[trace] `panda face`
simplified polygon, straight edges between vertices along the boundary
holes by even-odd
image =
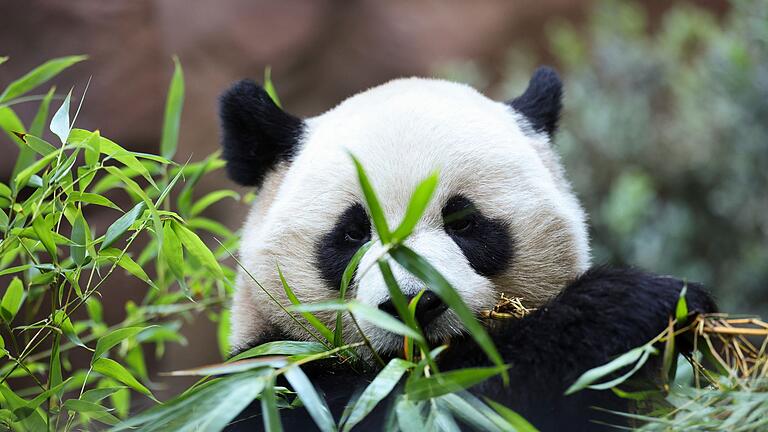
[[[493,307],[501,293],[522,297],[533,307],[557,293],[566,282],[588,267],[589,257],[584,215],[549,145],[554,120],[545,108],[547,87],[526,99],[532,88],[544,86],[535,75],[526,94],[509,104],[492,101],[467,86],[438,80],[416,79],[396,80],[357,95],[322,115],[302,121],[283,112],[262,97],[258,87],[234,88],[222,98],[225,155],[232,178],[260,187],[259,197],[244,227],[240,259],[250,275],[240,272],[233,308],[233,347],[247,346],[270,329],[277,329],[289,338],[308,339],[308,335],[263,292],[289,305],[277,274],[278,264],[300,301],[310,303],[338,298],[342,274],[353,254],[370,239],[375,242],[362,259],[348,294],[364,304],[391,312],[388,291],[376,262],[385,252],[374,231],[349,153],[355,155],[367,170],[391,228],[401,221],[415,186],[436,169],[441,179],[428,209],[405,244],[429,261],[455,288],[469,308],[476,312]],[[442,342],[463,332],[457,316],[429,291],[420,300],[416,312],[430,341]],[[401,338],[361,321],[361,328],[380,352],[398,352],[401,348]],[[410,298],[428,287],[391,261],[393,273],[404,294]],[[353,325],[346,323],[346,340],[360,340]],[[318,314],[331,327],[336,314]],[[559,112],[559,87],[555,115]]]

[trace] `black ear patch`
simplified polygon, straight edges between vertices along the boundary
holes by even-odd
[[[297,151],[299,140],[304,130],[304,121],[285,112],[276,105],[263,87],[250,80],[241,80],[220,96],[220,117],[222,125],[222,135],[223,157],[227,163],[227,172],[232,180],[242,185],[260,187],[268,171],[273,168],[278,162],[290,160]]]
[[[542,66],[536,70],[530,80],[527,88],[522,95],[508,102],[514,109],[525,116],[535,132],[545,132],[551,136],[556,130],[562,106],[562,83],[556,71],[549,66]]]

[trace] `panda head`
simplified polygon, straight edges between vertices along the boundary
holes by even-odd
[[[251,81],[240,81],[222,95],[220,105],[223,128],[223,153],[231,179],[241,184],[258,188],[258,197],[243,228],[240,258],[242,265],[233,302],[231,343],[239,350],[274,334],[293,339],[308,339],[307,333],[274,300],[290,305],[277,274],[278,264],[300,301],[308,303],[337,299],[342,273],[356,250],[370,239],[376,240],[350,154],[356,155],[368,173],[390,226],[396,226],[404,215],[411,193],[419,182],[437,169],[441,178],[432,201],[406,244],[426,259],[449,280],[469,307],[476,312],[494,307],[501,293],[523,298],[528,306],[540,304],[559,292],[566,282],[588,268],[590,258],[584,212],[565,178],[558,157],[550,146],[560,113],[562,88],[557,74],[550,68],[538,68],[523,95],[508,102],[494,102],[466,85],[432,79],[398,79],[357,94],[319,116],[302,120],[276,107],[263,88]],[[358,271],[347,295],[370,306],[390,310],[388,291],[378,267],[370,265],[382,254],[381,245],[375,243],[362,260]],[[459,320],[437,297],[426,291],[418,305],[417,314],[429,339],[440,342],[463,332]],[[380,353],[400,351],[401,338],[363,322],[362,329]],[[405,295],[411,297],[425,288],[421,282],[393,262],[393,272]],[[353,325],[345,324],[347,342],[359,339]],[[318,314],[330,327],[335,313]]]

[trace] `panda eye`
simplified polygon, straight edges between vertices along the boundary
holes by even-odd
[[[367,233],[359,227],[352,227],[345,232],[344,237],[344,241],[351,243],[363,243],[368,241],[369,234]]]
[[[476,224],[477,217],[477,212],[475,207],[472,202],[465,198],[461,197],[455,197],[450,199],[443,210],[443,224],[445,229],[450,232],[456,234],[461,234],[466,232],[473,228]]]
[[[455,219],[452,221],[447,221],[444,223],[446,228],[447,229],[455,233],[462,233],[467,231],[474,226],[474,220],[470,217],[465,217],[463,218]]]

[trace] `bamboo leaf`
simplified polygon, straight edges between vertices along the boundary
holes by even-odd
[[[105,388],[101,388],[93,389],[85,391],[79,399],[82,400],[96,403],[110,396],[116,392],[120,390],[127,388],[125,387],[109,387]]]
[[[15,98],[33,89],[51,79],[65,69],[78,62],[85,60],[88,56],[69,56],[51,60],[37,67],[20,78],[11,83],[0,95],[0,102],[4,102]]]
[[[184,285],[185,269],[182,244],[173,228],[173,221],[165,221],[163,228],[163,238],[161,248],[161,253],[166,263],[170,268],[174,276],[183,287]]]
[[[100,247],[100,251],[108,248],[124,234],[142,214],[146,205],[144,201],[137,204],[129,211],[119,218],[109,226],[105,234],[104,239]]]
[[[57,261],[58,257],[55,243],[51,229],[40,215],[33,220],[33,229],[35,233],[52,259],[52,260]]]
[[[388,263],[382,259],[377,262],[386,285],[392,301],[398,314],[405,323],[410,327],[414,329],[419,329],[418,325],[413,316],[409,311],[409,306],[408,301],[398,285],[396,280]]]
[[[174,67],[174,71],[167,95],[161,142],[160,147],[160,154],[167,159],[172,159],[176,152],[177,148],[181,115],[184,99],[184,76],[181,64],[176,56],[173,57]]]
[[[99,155],[101,150],[101,144],[100,146],[101,139],[100,132],[96,130],[84,141],[85,151],[85,161],[88,166],[94,166],[98,163],[99,159]]]
[[[62,143],[62,145],[66,143],[71,129],[71,125],[69,113],[72,90],[70,90],[63,102],[52,118],[50,125],[50,131],[57,135]]]
[[[118,266],[122,268],[132,275],[143,281],[152,287],[157,288],[155,284],[139,264],[134,261],[127,253],[115,248],[110,248],[99,251],[99,256],[113,258],[116,262]]]
[[[420,346],[425,353],[429,351],[429,347],[425,344],[423,335],[420,327],[415,317],[415,308],[424,291],[419,292],[411,301],[410,304],[401,290],[393,274],[390,265],[383,259],[379,259],[378,265],[390,295],[390,299],[394,305],[396,310],[404,323],[420,335]],[[406,357],[409,361],[413,359],[414,352],[413,347],[414,338],[406,338],[404,341],[404,348]],[[427,355],[430,365],[436,368],[436,366],[429,355]]]
[[[486,354],[497,366],[502,367],[504,363],[492,341],[483,327],[477,320],[474,315],[464,303],[460,296],[445,278],[427,261],[405,246],[398,246],[390,251],[390,255],[409,272],[416,276],[428,285],[449,307],[459,318],[469,333]],[[506,383],[508,378],[506,370],[502,370],[502,375]]]
[[[84,218],[81,211],[78,210],[72,227],[71,238],[73,243],[70,247],[70,255],[73,261],[77,266],[81,266],[86,263],[87,251],[87,247],[90,237],[90,230],[87,223]]]
[[[185,250],[197,259],[200,263],[217,277],[223,279],[224,275],[220,266],[214,255],[210,250],[196,234],[182,225],[173,221],[173,228],[176,234],[183,245]]]
[[[214,375],[218,376],[232,374],[236,374],[248,371],[257,370],[264,370],[261,372],[266,373],[274,368],[285,366],[286,362],[284,357],[267,357],[263,358],[241,360],[233,362],[220,363],[191,369],[179,370],[168,373],[171,376],[210,376]]]
[[[201,416],[200,420],[192,427],[185,428],[185,430],[206,431],[216,431],[223,430],[227,424],[231,421],[261,393],[264,388],[265,382],[262,378],[261,380],[242,382],[226,393],[221,393],[218,398],[213,404],[209,403],[209,407],[205,411],[205,415]]]
[[[23,139],[26,144],[34,151],[40,155],[45,156],[56,151],[55,147],[46,141],[35,136],[31,134],[25,134]]]
[[[225,198],[232,198],[236,200],[240,200],[240,196],[237,192],[230,190],[219,190],[207,194],[195,202],[190,209],[190,213],[192,216],[196,216],[204,211],[208,207]]]
[[[221,223],[206,218],[198,217],[188,220],[187,221],[187,226],[193,229],[200,230],[204,230],[209,232],[215,235],[220,236],[226,238],[230,238],[234,236],[234,233]]]
[[[623,375],[610,381],[598,384],[594,384],[589,386],[590,389],[599,390],[604,390],[609,389],[618,385],[622,383],[628,379],[632,376],[645,364],[651,353],[655,352],[653,351],[647,350],[642,353],[642,355],[635,365],[630,371]]]
[[[12,195],[12,190],[5,184],[1,182],[0,183],[0,197],[6,198],[9,199]]]
[[[15,266],[4,269],[0,272],[0,276],[3,276],[9,274],[17,273],[23,271],[24,271],[30,268],[35,267],[35,265],[31,264],[24,264],[26,265]]]
[[[92,365],[93,370],[103,375],[114,379],[126,385],[143,394],[153,397],[151,392],[144,386],[124,367],[115,361],[111,359],[100,357]]]
[[[264,88],[265,90],[272,100],[278,107],[282,107],[281,103],[271,78],[271,67],[267,66],[264,71]]]
[[[349,431],[369,414],[371,413],[378,403],[386,397],[394,388],[408,369],[414,366],[414,364],[401,359],[395,358],[390,361],[385,368],[380,371],[376,377],[366,388],[357,400],[349,412],[350,413],[343,427],[343,431]]]
[[[566,390],[565,395],[569,395],[588,387],[595,389],[614,387],[612,386],[604,388],[604,384],[598,385],[593,385],[593,383],[623,368],[635,363],[641,366],[650,353],[656,350],[650,345],[644,345],[633,349],[619,356],[607,364],[588,370],[577,379],[577,381]],[[613,380],[608,383],[612,383],[617,380]],[[634,373],[635,369],[631,371]],[[619,382],[614,385],[621,383]]]
[[[514,427],[517,432],[538,432],[538,430],[524,418],[514,411],[505,406],[486,398],[486,402],[501,416],[511,425]]]
[[[80,192],[71,192],[68,197],[71,202],[82,202],[88,204],[92,204],[110,208],[121,211],[120,207],[106,197],[102,195],[92,193]]]
[[[381,328],[400,335],[411,337],[421,342],[425,341],[419,333],[389,314],[378,309],[355,301],[351,301],[346,303],[338,301],[328,301],[319,303],[305,304],[295,304],[287,309],[301,313],[323,311],[348,311],[355,315],[356,318],[363,320]]]
[[[318,319],[309,311],[299,311],[303,318],[326,339],[330,342],[333,342],[334,338],[334,334]],[[286,295],[291,303],[296,306],[301,305],[301,303],[286,280],[278,264],[277,269],[280,280]]]
[[[282,432],[282,426],[277,406],[275,391],[275,379],[271,375],[267,380],[263,391],[261,395],[261,407],[264,423],[264,429],[268,432]]]
[[[330,410],[324,400],[320,397],[308,378],[300,368],[301,367],[295,365],[290,367],[285,371],[284,375],[300,399],[319,429],[324,432],[336,431],[337,429],[332,416]]]
[[[61,371],[61,353],[60,349],[61,337],[57,335],[53,338],[53,343],[51,347],[51,354],[48,366],[49,373],[48,378],[48,388],[54,388],[63,382],[64,378]],[[61,394],[57,393],[56,398],[61,400]]]
[[[417,404],[410,400],[402,397],[397,403],[395,407],[397,418],[399,428],[404,432],[424,432],[427,430],[422,420],[422,414]]]
[[[504,420],[489,408],[482,405],[482,402],[477,401],[480,405],[474,405],[456,394],[447,394],[437,398],[437,404],[445,407],[450,411],[452,416],[462,421],[462,423],[471,426],[472,430],[495,431],[506,430],[510,428],[503,428]]]
[[[58,153],[51,153],[36,161],[31,158],[30,163],[18,172],[14,169],[17,173],[14,178],[14,186],[16,190],[19,190],[25,186],[26,186],[29,181],[31,176],[50,164],[58,155]],[[34,156],[34,152],[30,147],[25,147],[30,154]],[[25,151],[22,148],[22,153]],[[16,167],[19,167],[18,162]]]
[[[0,106],[0,127],[8,136],[11,140],[22,148],[24,148],[23,141],[18,134],[25,134],[26,130],[21,120],[11,107],[4,106]]]
[[[127,419],[114,427],[111,431],[116,432],[125,430],[156,431],[170,430],[177,431],[197,431],[220,430],[236,416],[257,397],[264,387],[265,383],[263,373],[256,371],[230,376],[209,381],[169,401]]]
[[[99,142],[99,149],[100,153],[118,161],[132,170],[138,173],[154,187],[157,187],[152,176],[146,167],[134,156],[140,153],[130,152],[111,140],[101,136]],[[83,144],[87,146],[92,133],[86,130],[74,128],[69,135],[69,142],[73,144]]]
[[[686,298],[687,290],[687,284],[685,284],[680,292],[678,302],[677,300],[675,315],[677,320],[680,325],[684,324],[687,319],[689,311],[688,310]]]
[[[342,301],[346,299],[346,293],[350,283],[356,272],[360,261],[373,244],[373,243],[369,241],[356,251],[347,265],[342,276],[340,287],[340,294],[339,296]],[[337,312],[333,342],[334,346],[341,346],[343,343],[342,311]]]
[[[24,300],[25,295],[22,280],[15,276],[11,281],[7,289],[2,298],[0,305],[0,313],[3,319],[6,323],[10,323],[14,318],[18,312]]]
[[[128,189],[135,194],[140,197],[141,200],[145,202],[150,210],[153,208],[152,201],[147,194],[134,180],[129,177],[120,169],[114,166],[108,166],[104,168],[111,174],[119,179],[126,187]]]
[[[192,198],[193,189],[197,184],[202,176],[211,170],[221,168],[223,160],[218,158],[218,153],[214,153],[201,162],[188,164],[178,170],[185,174],[186,180],[183,188],[177,199],[177,206],[183,215],[187,215],[189,211]]]
[[[417,331],[390,315],[376,308],[357,302],[351,302],[347,304],[350,311],[358,318],[368,322],[388,331],[413,338],[421,343],[425,342],[423,336]]]
[[[389,244],[391,241],[391,236],[382,207],[375,193],[368,177],[363,167],[359,161],[355,156],[350,154],[355,166],[360,184],[374,224],[374,226],[383,244]]]
[[[30,431],[43,431],[48,430],[46,422],[41,414],[38,410],[24,410],[28,402],[14,393],[6,384],[0,384],[0,394],[4,398],[3,408],[7,408],[14,411],[21,409],[23,413],[24,419],[20,421],[23,430]]]
[[[98,411],[106,412],[106,408],[100,405],[93,402],[75,399],[70,399],[64,402],[64,409],[83,413],[100,412]]]
[[[36,409],[53,395],[59,393],[72,378],[68,378],[68,379],[42,392],[24,406],[14,410],[14,414],[21,420],[26,418],[36,410]]]
[[[415,227],[418,223],[427,207],[437,186],[439,177],[437,173],[433,173],[419,184],[414,191],[412,195],[402,221],[392,234],[392,241],[396,243],[400,242],[410,235]]]
[[[110,349],[124,340],[135,336],[139,333],[148,328],[153,326],[148,326],[146,327],[126,327],[117,329],[99,338],[91,361],[91,365],[100,358]]]
[[[55,171],[50,178],[50,183],[57,183],[61,180],[68,176],[68,180],[65,182],[71,183],[72,179],[70,170],[76,161],[78,154],[79,150],[77,150],[70,154],[65,161],[55,166]],[[62,182],[63,187],[67,186]]]
[[[236,361],[254,357],[272,355],[308,355],[321,353],[329,350],[326,346],[318,342],[302,341],[272,341],[249,349],[229,359],[229,361]]]
[[[492,367],[468,368],[445,372],[426,378],[421,378],[417,380],[409,381],[406,386],[406,393],[411,400],[421,400],[433,398],[450,393],[454,393],[466,389],[491,377],[503,373],[507,368],[507,366],[500,367],[496,366]]]
[[[56,86],[49,88],[49,90],[42,100],[30,126],[29,133],[34,136],[41,137],[44,131],[44,128],[47,121],[49,111],[50,103],[55,92]]]
[[[674,329],[674,322],[670,317],[667,329],[667,336],[664,345],[664,349],[662,357],[662,363],[661,374],[662,382],[665,386],[675,378],[673,374],[677,371],[673,367],[675,364],[676,357]]]
[[[58,310],[54,316],[54,325],[58,326],[71,342],[80,347],[90,350],[80,339],[70,319],[63,310]]]
[[[83,400],[69,399],[62,405],[65,410],[76,412],[87,415],[88,417],[108,425],[116,425],[120,420],[112,414],[103,406],[97,403]]]
[[[230,344],[229,337],[231,330],[231,312],[227,309],[223,309],[218,316],[217,335],[217,340],[221,357],[223,359],[227,359],[231,354],[232,349]]]
[[[108,166],[104,168],[111,174],[118,179],[132,192],[138,196],[145,204],[150,213],[155,231],[156,235],[161,235],[162,229],[162,225],[159,213],[156,207],[145,191],[133,180],[123,173],[123,171],[114,166]]]

